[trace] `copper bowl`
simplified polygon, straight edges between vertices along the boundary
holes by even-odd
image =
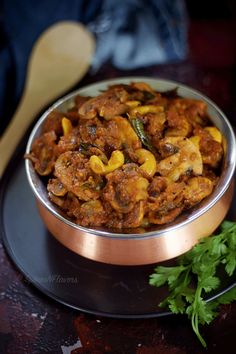
[[[36,173],[30,161],[26,160],[26,171],[29,183],[36,197],[37,206],[42,219],[47,228],[56,239],[66,247],[78,254],[93,260],[118,265],[140,265],[161,262],[178,256],[184,253],[194,246],[200,238],[208,236],[214,232],[224,218],[229,208],[233,194],[233,176],[235,167],[236,155],[235,139],[232,127],[223,113],[210,99],[195,90],[176,82],[158,79],[152,79],[144,77],[128,77],[104,81],[90,85],[69,94],[55,103],[44,113],[35,126],[29,138],[26,153],[30,152],[33,141],[40,133],[42,124],[50,112],[55,109],[65,111],[73,105],[73,99],[77,94],[89,96],[95,96],[102,90],[106,89],[108,85],[119,83],[128,83],[136,81],[145,81],[155,89],[161,91],[171,90],[177,87],[179,96],[198,99],[205,101],[208,107],[208,112],[214,124],[222,133],[224,137],[224,158],[221,176],[217,185],[212,194],[193,209],[179,216],[173,223],[160,227],[129,233],[116,232],[106,229],[86,228],[74,223],[62,214],[55,205],[50,202],[45,186],[40,178]]]

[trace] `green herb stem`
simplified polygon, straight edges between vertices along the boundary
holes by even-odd
[[[205,341],[200,333],[199,328],[199,323],[198,306],[198,302],[201,297],[202,287],[198,286],[196,292],[193,304],[193,309],[191,317],[191,321],[192,327],[199,340],[203,346],[204,347],[206,348],[207,346]]]

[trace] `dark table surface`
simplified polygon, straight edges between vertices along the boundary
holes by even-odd
[[[105,318],[81,313],[66,307],[49,298],[36,289],[24,277],[17,269],[6,253],[4,247],[0,243],[0,353],[6,354],[55,353],[100,353],[150,354],[155,353],[161,354],[168,353],[178,354],[191,353],[205,353],[191,329],[191,325],[185,317],[177,316],[171,316],[159,318],[133,320]],[[236,86],[235,45],[232,32],[232,27],[227,24],[215,23],[210,26],[206,24],[192,24],[190,32],[190,54],[188,59],[183,62],[140,69],[130,72],[120,71],[112,67],[109,63],[100,69],[96,74],[90,73],[81,81],[78,87],[103,79],[124,76],[144,76],[165,78],[181,82],[199,90],[210,97],[225,112],[232,124],[236,124]],[[235,353],[236,303],[233,304],[221,307],[219,316],[208,326],[202,327],[202,333],[208,344],[207,353]],[[220,33],[222,39],[215,44],[215,33]],[[203,35],[200,43],[199,34]]]

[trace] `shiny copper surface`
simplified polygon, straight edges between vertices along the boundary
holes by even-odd
[[[117,237],[110,238],[106,236],[98,235],[80,230],[70,225],[66,224],[49,211],[38,201],[37,204],[40,214],[48,229],[55,237],[58,241],[71,250],[87,258],[97,261],[114,264],[123,265],[137,265],[155,263],[167,260],[175,257],[187,251],[195,245],[200,238],[208,236],[217,228],[224,218],[229,208],[233,194],[233,187],[234,183],[231,183],[230,187],[218,202],[208,211],[192,222],[181,227],[168,232],[163,231],[159,236],[142,237],[131,239],[128,234],[126,239]]]
[[[232,180],[235,168],[236,158],[236,145],[233,130],[226,117],[214,103],[202,94],[181,84],[165,80],[159,80],[144,78],[136,78],[132,77],[106,81],[88,86],[68,95],[54,104],[49,110],[45,112],[32,131],[27,147],[27,153],[30,152],[32,143],[39,133],[43,122],[52,109],[67,110],[73,100],[74,96],[78,94],[90,96],[96,95],[99,91],[114,83],[128,83],[132,81],[145,81],[158,90],[164,91],[178,87],[178,92],[181,96],[199,99],[205,101],[208,106],[208,110],[213,122],[221,131],[225,139],[224,144],[224,160],[222,172],[218,183],[211,196],[200,204],[195,210],[176,219],[175,223],[154,231],[137,234],[118,234],[105,230],[91,230],[75,224],[60,214],[55,206],[48,199],[46,188],[34,170],[30,161],[26,160],[26,170],[29,183],[36,197],[38,208],[43,221],[50,232],[66,247],[80,255],[96,261],[121,265],[138,265],[156,263],[176,257],[186,252],[197,243],[200,238],[208,236],[214,232],[224,218],[229,208],[233,194],[233,184]]]

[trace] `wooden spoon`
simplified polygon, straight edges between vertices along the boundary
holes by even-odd
[[[12,155],[21,139],[29,126],[37,114],[48,104],[64,93],[76,84],[86,73],[90,65],[95,46],[95,41],[92,35],[84,26],[79,23],[70,21],[63,21],[52,26],[43,33],[36,42],[33,48],[29,61],[25,86],[21,100],[17,109],[0,141],[0,177],[1,177]]]

